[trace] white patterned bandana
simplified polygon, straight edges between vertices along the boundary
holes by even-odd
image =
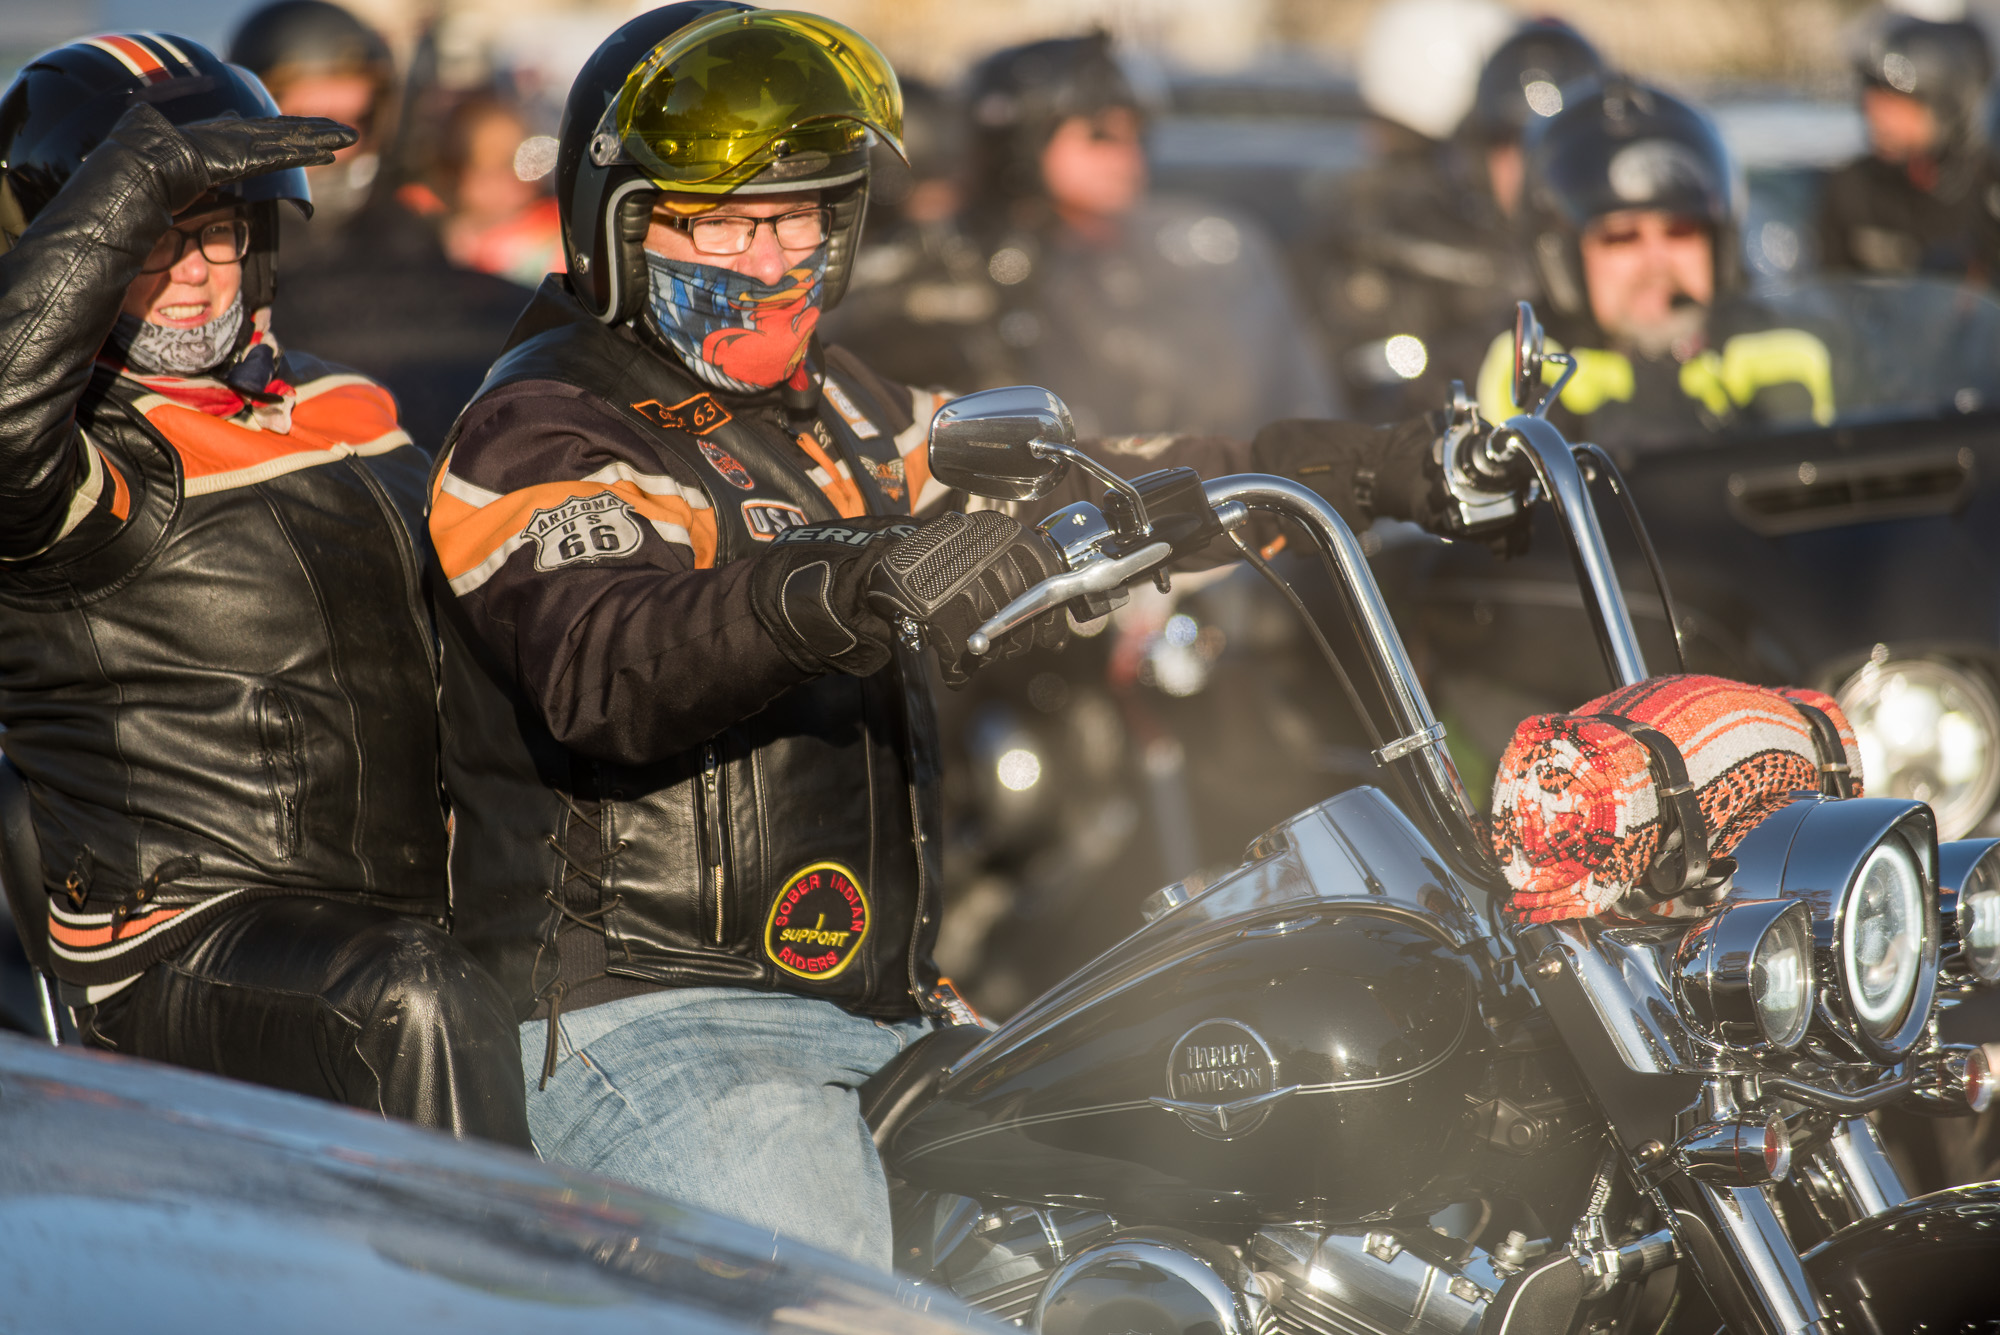
[[[221,366],[234,350],[244,317],[244,305],[241,290],[223,313],[195,327],[177,328],[154,324],[129,314],[120,314],[111,340],[122,351],[125,364],[142,373],[187,376],[199,375]]]

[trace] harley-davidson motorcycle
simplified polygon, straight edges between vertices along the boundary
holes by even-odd
[[[1256,566],[1252,516],[1275,516],[1308,536],[1330,565],[1373,689],[1358,699],[1387,785],[1345,791],[1257,837],[1239,867],[1199,888],[1171,885],[1149,900],[1145,925],[997,1030],[946,1028],[915,1045],[862,1092],[894,1188],[898,1268],[1043,1335],[1449,1332],[1932,1332],[1992,1330],[2000,1292],[1979,1261],[2000,1254],[2000,1183],[1909,1198],[1868,1117],[1889,1106],[1945,1116],[1984,1108],[1990,1079],[1982,1050],[1940,1042],[1934,1016],[1954,996],[2000,979],[2000,840],[1938,841],[1933,812],[1918,800],[1801,793],[1750,833],[1697,892],[1705,916],[1671,926],[1596,919],[1524,926],[1505,912],[1507,889],[1356,537],[1314,492],[1273,476],[1200,477],[1181,469],[1120,481],[1075,450],[1066,409],[1047,391],[1024,387],[973,394],[944,407],[931,427],[932,474],[972,493],[1015,502],[1044,495],[1071,466],[1107,483],[1104,505],[1073,504],[1044,521],[1067,567],[996,614],[972,648],[1063,604],[1101,615],[1124,588],[1229,535]],[[1621,684],[1649,673],[1589,492],[1588,474],[1617,481],[1613,462],[1529,413],[1488,432],[1465,403],[1441,446],[1450,492],[1469,531],[1545,501],[1561,528],[1604,661]],[[1525,305],[1515,337],[1517,402],[1532,402],[1551,354]]]

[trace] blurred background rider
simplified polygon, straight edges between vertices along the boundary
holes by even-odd
[[[969,350],[960,360],[995,383],[1040,383],[1065,399],[1081,432],[1139,436],[1173,430],[1245,435],[1271,417],[1329,415],[1335,404],[1312,328],[1292,298],[1280,259],[1255,219],[1221,201],[1196,202],[1151,194],[1144,145],[1145,113],[1102,32],[1003,49],[978,63],[963,94],[962,208],[956,224],[984,272],[958,278],[950,272],[951,251],[939,245],[936,262],[898,276],[898,284],[983,281],[988,317],[963,332],[937,320],[939,338],[997,336],[1000,347]],[[830,326],[838,337],[895,343],[894,327],[913,318],[908,300],[857,310],[857,318]]]
[[[1885,276],[1932,274],[2000,286],[1999,256],[1991,242],[1991,223],[2000,213],[1985,159],[1984,106],[1993,74],[1992,52],[1984,29],[1971,21],[1942,22],[1891,12],[1874,19],[1856,62],[1869,151],[1829,176],[1823,190],[1818,221],[1821,262],[1825,268]]]
[[[405,425],[420,448],[435,452],[458,411],[471,396],[526,300],[521,287],[448,260],[435,223],[414,213],[397,191],[412,171],[412,140],[401,117],[409,113],[388,45],[374,30],[329,0],[277,0],[246,15],[230,40],[229,59],[258,75],[287,114],[327,115],[357,127],[361,138],[311,177],[314,192],[325,200],[312,221],[287,220],[278,278],[286,292],[288,327],[301,342],[377,378],[394,393]]]

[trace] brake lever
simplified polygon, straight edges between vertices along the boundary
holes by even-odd
[[[1168,542],[1154,542],[1123,557],[1096,559],[1077,568],[1051,577],[1023,592],[967,637],[966,650],[977,657],[987,654],[995,640],[1021,625],[1076,598],[1095,593],[1107,593],[1172,556],[1174,547]]]

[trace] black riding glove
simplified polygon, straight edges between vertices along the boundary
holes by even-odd
[[[937,654],[942,677],[949,686],[963,685],[977,667],[990,658],[1022,654],[1032,647],[1060,648],[1068,634],[1066,613],[1059,607],[1016,629],[982,656],[968,655],[966,641],[976,629],[1029,587],[1064,570],[1059,551],[1045,535],[998,511],[943,515],[889,549],[873,571],[870,598],[889,615],[910,618],[923,626]]]
[[[1517,520],[1498,529],[1468,534],[1447,488],[1438,444],[1447,426],[1441,415],[1425,415],[1384,427],[1329,420],[1292,419],[1269,423],[1254,436],[1249,454],[1252,470],[1284,476],[1310,487],[1337,510],[1352,529],[1362,529],[1378,517],[1408,521],[1446,538],[1476,537],[1504,558],[1526,550],[1528,527],[1525,511]]]
[[[808,525],[783,531],[755,561],[749,585],[755,614],[792,663],[811,674],[831,670],[858,676],[869,676],[889,663],[895,634],[892,624],[868,601],[869,575],[898,541],[919,531],[911,519],[869,516]]]
[[[124,114],[112,134],[127,125],[156,133],[164,129],[184,143],[192,160],[192,170],[169,170],[165,175],[171,183],[167,205],[178,214],[214,188],[253,176],[291,168],[331,164],[335,151],[355,143],[359,135],[354,129],[326,118],[285,116],[245,120],[227,116],[175,128],[152,106],[141,103]]]

